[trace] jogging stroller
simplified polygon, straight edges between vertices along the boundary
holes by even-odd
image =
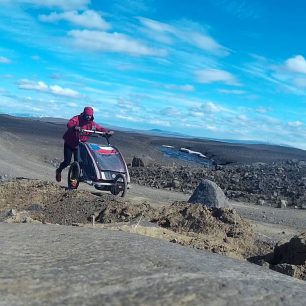
[[[85,134],[91,137],[97,137],[101,136],[105,138],[107,143],[106,145],[86,142],[80,142],[76,160],[70,166],[68,174],[68,189],[78,189],[79,183],[83,182],[93,186],[99,190],[111,192],[114,195],[118,195],[124,197],[131,181],[126,163],[121,153],[116,147],[111,145],[109,139],[111,135],[106,133],[92,130],[81,130],[80,135]]]

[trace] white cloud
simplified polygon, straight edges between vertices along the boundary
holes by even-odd
[[[96,29],[105,30],[109,29],[111,27],[109,23],[108,23],[102,18],[100,14],[95,11],[91,10],[85,10],[84,12],[72,11],[68,11],[60,13],[54,12],[48,15],[41,15],[40,14],[39,19],[44,22],[51,22],[51,23],[63,20],[69,22],[78,26],[81,26],[87,28],[92,28]]]
[[[152,48],[148,46],[142,42],[132,38],[124,34],[113,32],[115,33],[109,33],[100,31],[78,30],[73,30],[68,33],[69,36],[73,38],[73,42],[77,47],[89,50],[96,51],[127,53],[133,55],[163,56],[167,55],[165,50]]]
[[[142,122],[145,121],[141,118],[133,116],[118,114],[115,115],[116,118],[121,119],[132,122]]]
[[[0,57],[0,63],[8,64],[11,63],[11,60],[5,57],[1,56]]]
[[[248,121],[247,115],[246,117],[244,114],[239,114],[241,115],[237,115],[237,119],[244,122]]]
[[[306,74],[306,62],[305,58],[301,55],[297,55],[297,56],[287,59],[285,63],[286,68],[290,71],[300,73]]]
[[[203,69],[205,70],[200,70],[196,71],[196,77],[199,83],[208,83],[221,82],[229,85],[233,85],[237,86],[240,85],[238,81],[234,75],[224,70],[214,69]]]
[[[74,102],[69,102],[66,104],[70,107],[75,108],[80,106],[76,103]]]
[[[187,84],[183,85],[167,84],[163,86],[167,89],[176,90],[178,90],[190,92],[194,91],[194,86]]]
[[[160,109],[160,114],[163,115],[171,117],[177,117],[181,115],[180,109],[179,111],[177,108],[173,107],[167,107],[165,108],[161,110]]]
[[[218,43],[215,39],[205,33],[195,30],[193,24],[189,24],[186,26],[183,22],[183,25],[178,23],[176,26],[150,19],[142,17],[138,17],[139,21],[148,29],[152,32],[148,32],[152,38],[160,41],[166,43],[170,44],[174,43],[174,38],[178,39],[193,46],[217,55],[229,55],[229,50],[223,46]]]
[[[164,23],[154,20],[142,17],[138,17],[139,21],[145,26],[150,29],[157,32],[162,32],[175,33],[175,31],[176,31],[174,27],[165,23]]]
[[[206,113],[217,113],[223,111],[225,111],[225,109],[219,105],[213,102],[209,101],[206,102],[201,105],[201,109]]]
[[[129,111],[133,112],[140,111],[140,107],[139,103],[129,100],[121,98],[119,98],[116,105],[118,106],[120,110]]]
[[[67,88],[62,88],[61,86],[55,85],[50,85],[50,86],[45,83],[41,81],[36,82],[25,79],[24,79],[20,81],[18,85],[20,89],[28,90],[32,90],[42,92],[48,93],[59,96],[72,97],[77,97],[80,95],[77,91]]]
[[[208,130],[213,131],[218,131],[219,130],[216,126],[212,125],[207,125],[204,127]]]
[[[187,31],[181,34],[185,37],[186,41],[195,46],[199,48],[210,52],[219,55],[224,55],[224,56],[229,54],[229,52],[226,48],[222,46],[211,37],[207,35],[201,33],[195,32],[189,32]]]
[[[0,4],[10,4],[14,1],[14,4],[25,4],[37,6],[42,7],[55,8],[59,8],[65,10],[78,9],[82,9],[87,7],[91,2],[91,0],[43,0],[45,1],[37,0],[13,0],[15,1],[7,0],[0,0]]]
[[[271,125],[277,125],[281,124],[281,121],[278,119],[274,117],[270,116],[266,116],[262,118],[261,119],[266,122],[269,127],[270,129],[271,127]]]
[[[152,119],[147,122],[154,125],[155,125],[167,127],[171,126],[171,123],[168,121],[157,119]]]
[[[253,76],[258,77],[275,85],[277,90],[291,93],[297,95],[305,95],[305,82],[304,78],[299,76],[297,73],[301,73],[305,70],[306,74],[306,63],[305,59],[301,56],[297,56],[289,59],[283,63],[277,63],[270,59],[255,55],[250,55],[255,61],[237,68]],[[268,91],[272,93],[272,89]]]
[[[293,127],[300,127],[304,125],[304,123],[300,121],[295,121],[291,122],[288,122],[288,126]]]
[[[76,91],[68,88],[63,88],[57,85],[52,85],[48,87],[50,88],[49,89],[50,93],[57,95],[65,96],[70,97],[76,97],[80,94]]]
[[[201,118],[206,117],[204,118],[208,118],[208,116],[212,117],[214,115],[221,112],[226,113],[230,113],[231,111],[225,108],[218,104],[211,101],[207,101],[203,103],[202,103],[199,105],[190,107],[189,110],[189,115],[192,117]]]
[[[39,91],[48,91],[48,85],[41,81],[35,82],[26,79],[19,81],[19,88],[23,89]]]
[[[189,111],[189,115],[192,117],[194,117],[199,118],[204,117],[204,112],[198,109],[192,109]]]

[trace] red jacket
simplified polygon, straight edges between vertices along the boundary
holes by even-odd
[[[79,132],[74,129],[74,127],[78,126],[82,129],[84,129],[91,130],[94,126],[97,131],[104,132],[109,132],[109,130],[99,125],[93,121],[87,121],[83,118],[81,113],[81,115],[74,116],[74,117],[70,119],[67,125],[68,129],[63,136],[63,138],[66,144],[73,149],[77,147],[79,143]],[[88,135],[81,135],[80,138],[80,142],[84,142],[88,141],[89,137]]]

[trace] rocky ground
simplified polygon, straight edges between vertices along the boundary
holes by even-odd
[[[71,191],[54,184],[42,181],[20,179],[0,184],[0,220],[11,223],[20,222],[37,222],[66,225],[91,224],[93,215],[95,222],[106,224],[116,224],[122,222],[126,224],[141,221],[150,223],[148,231],[159,227],[167,230],[168,236],[161,233],[161,238],[173,237],[169,240],[182,245],[187,245],[199,249],[205,249],[235,258],[246,259],[251,256],[260,255],[272,249],[270,245],[261,243],[257,238],[249,222],[243,219],[233,209],[210,209],[200,205],[195,205],[184,202],[176,202],[169,206],[164,206],[160,208],[155,208],[146,203],[136,204],[101,193],[94,193],[87,191]],[[143,227],[143,222],[139,225]]]
[[[269,163],[258,163],[246,165],[226,166],[220,166],[207,168],[203,167],[194,167],[176,166],[170,167],[157,165],[142,167],[131,167],[130,172],[132,180],[134,183],[159,189],[168,189],[188,193],[192,193],[194,190],[203,179],[208,179],[217,183],[223,190],[228,198],[233,200],[254,203],[261,205],[275,205],[281,207],[291,206],[290,207],[306,208],[306,195],[305,191],[306,185],[306,162],[295,160],[288,160],[288,161]]]
[[[71,191],[55,184],[44,181],[23,179],[12,180],[0,183],[0,220],[9,223],[43,223],[84,226],[93,222],[103,225],[109,229],[133,232],[137,228],[138,233],[186,246],[202,250],[207,250],[237,259],[247,260],[289,275],[304,279],[306,278],[306,254],[303,250],[306,246],[302,233],[299,250],[291,252],[300,254],[299,261],[279,254],[284,254],[296,246],[296,242],[292,247],[289,241],[279,243],[273,252],[274,243],[262,238],[254,229],[250,222],[242,218],[233,208],[211,208],[198,204],[191,204],[183,201],[160,207],[154,207],[145,202],[137,204],[99,192],[92,192],[83,190]],[[287,247],[281,246],[285,243]]]

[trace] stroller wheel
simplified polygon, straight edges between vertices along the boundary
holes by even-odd
[[[127,187],[126,179],[124,175],[122,174],[118,174],[114,180],[114,182],[111,188],[111,193],[116,196],[120,194],[121,197],[124,197],[126,193]]]
[[[68,174],[68,188],[71,189],[77,189],[79,185],[80,170],[80,166],[78,162],[73,162],[70,166]]]

